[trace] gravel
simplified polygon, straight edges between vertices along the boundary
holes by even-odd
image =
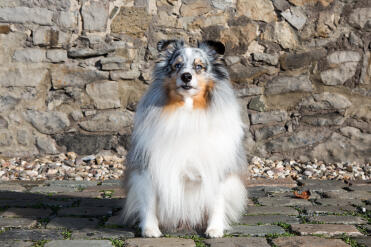
[[[103,152],[93,155],[78,157],[78,155],[72,152],[65,153],[34,158],[22,158],[0,159],[0,180],[6,181],[13,180],[98,180],[119,179],[122,175],[125,169],[125,156],[119,156],[110,152]],[[251,179],[260,178],[274,179],[290,177],[296,180],[301,179],[343,180],[367,180],[371,178],[371,168],[370,164],[348,163],[344,162],[340,163],[328,164],[316,160],[307,162],[303,162],[298,160],[286,160],[282,161],[272,160],[257,157],[253,157],[248,165],[249,175]]]

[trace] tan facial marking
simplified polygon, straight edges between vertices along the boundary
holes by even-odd
[[[193,108],[196,109],[206,109],[208,106],[210,95],[210,93],[214,86],[214,82],[210,80],[206,80],[203,76],[196,75],[198,83],[199,89],[200,87],[200,92],[196,95],[192,97],[193,99]]]
[[[173,70],[177,70],[176,69],[175,65],[181,63],[183,63],[183,58],[180,56],[178,56],[176,60],[173,62],[172,66]]]
[[[196,65],[201,65],[204,70],[206,68],[206,66],[202,61],[201,59],[197,58],[194,60],[194,67],[198,66]]]
[[[176,77],[173,77],[166,79],[164,85],[167,97],[167,101],[165,106],[164,107],[164,112],[174,111],[175,109],[184,105],[184,101],[182,96],[177,93],[176,88]]]

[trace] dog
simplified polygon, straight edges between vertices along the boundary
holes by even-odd
[[[247,197],[246,190],[240,177],[246,163],[242,142],[244,134],[239,105],[233,91],[223,57],[226,48],[222,43],[215,41],[199,42],[198,47],[190,47],[180,40],[161,40],[158,44],[159,57],[154,68],[153,81],[137,107],[131,144],[128,154],[125,187],[127,194],[123,212],[125,224],[138,223],[143,237],[160,237],[162,233],[160,229],[172,229],[189,228],[206,230],[206,236],[212,238],[222,237],[232,221],[236,221],[244,210]]]

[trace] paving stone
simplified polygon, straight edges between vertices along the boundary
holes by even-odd
[[[191,236],[199,236],[199,237],[203,236],[204,233],[202,232],[197,232],[196,230],[192,229],[184,229],[170,230],[166,230],[166,229],[161,232],[165,235],[167,235],[173,237]]]
[[[121,216],[122,215],[114,215],[116,216],[112,216],[106,221],[105,226],[109,227],[120,226],[126,226],[123,224],[123,220]]]
[[[240,219],[239,223],[251,225],[262,224],[270,224],[275,223],[282,222],[290,224],[295,223],[299,223],[299,219],[295,218],[297,217],[282,215],[257,215],[253,216],[244,216]]]
[[[215,247],[241,247],[245,246],[252,247],[267,247],[271,246],[267,243],[266,239],[257,237],[237,237],[235,238],[230,238],[210,239],[203,241],[208,245],[206,246]]]
[[[354,185],[356,186],[347,187],[350,188],[351,190],[358,191],[366,191],[371,192],[371,186],[369,185]]]
[[[49,209],[44,209],[26,208],[10,208],[3,212],[0,212],[0,216],[3,217],[15,217],[34,218],[45,218],[52,214],[52,211]]]
[[[58,215],[61,216],[103,216],[112,215],[112,209],[107,207],[76,207],[74,208],[64,208],[58,211]]]
[[[84,198],[80,200],[80,204],[78,204],[82,207],[103,207],[118,208],[122,208],[124,203],[122,199],[116,199],[109,198],[111,199],[104,199],[88,198]]]
[[[56,217],[49,222],[46,227],[48,229],[60,229],[64,228],[71,229],[93,229],[97,227],[99,222],[98,219],[94,218],[87,218],[67,217]]]
[[[247,188],[248,196],[250,198],[255,198],[264,197],[266,196],[266,192],[264,190],[265,187],[259,186],[257,187],[253,187]]]
[[[268,187],[287,187],[292,188],[297,186],[297,185],[296,181],[290,178],[285,178],[283,179],[256,179],[252,180],[248,179],[244,181],[246,187],[255,187],[259,186]]]
[[[329,198],[348,199],[352,200],[353,199],[366,200],[370,200],[371,198],[371,193],[370,193],[367,191],[361,191],[343,192],[329,191],[330,192],[325,191],[327,192],[324,192],[324,195]]]
[[[291,226],[293,231],[296,232],[300,233],[300,235],[312,235],[316,234],[328,236],[334,236],[339,235],[346,234],[350,236],[362,236],[362,234],[358,231],[356,227],[351,225],[326,224],[292,224]]]
[[[263,206],[249,206],[246,211],[245,214],[250,215],[290,215],[296,216],[299,215],[298,211],[290,207],[283,207],[277,206],[279,207]]]
[[[311,206],[312,204],[310,201],[302,199],[284,198],[276,198],[273,197],[269,198],[258,198],[258,201],[261,205],[266,206],[274,206],[278,205],[283,206]]]
[[[278,226],[274,225],[265,225],[255,226],[237,225],[233,225],[231,229],[227,231],[228,234],[235,235],[240,235],[259,236],[264,236],[270,234],[282,234],[285,232],[284,229]]]
[[[99,228],[97,229],[84,229],[77,231],[73,231],[71,237],[71,239],[108,239],[113,238],[111,239],[125,238],[123,239],[130,238],[134,238],[135,236],[135,232],[133,229],[123,228],[115,229],[103,228]]]
[[[313,216],[309,218],[310,221],[315,222],[321,222],[329,224],[365,224],[368,222],[363,219],[364,218],[353,216],[342,216],[332,215],[329,215],[325,216]]]
[[[368,236],[364,237],[358,237],[353,239],[360,245],[365,245],[363,246],[367,247],[371,246],[371,236]]]
[[[18,184],[12,183],[4,183],[0,182],[0,191],[7,191],[18,192],[22,192],[26,191],[26,188]]]
[[[0,233],[0,241],[3,240],[29,240],[33,241],[46,240],[50,240],[63,239],[62,231],[58,230],[54,230],[38,229],[34,230],[16,229],[12,229],[14,230],[9,230],[2,233]]]
[[[327,214],[331,213],[336,214],[340,214],[346,212],[351,212],[356,211],[356,208],[352,206],[326,206],[317,205],[313,206],[309,206],[303,207],[307,214],[321,214],[325,213]]]
[[[112,241],[106,240],[57,240],[46,243],[44,246],[47,247],[111,247],[113,246],[111,242]]]
[[[51,186],[42,186],[34,187],[29,191],[32,193],[53,193],[70,192],[74,192],[75,190],[74,188],[70,187],[65,187],[53,185],[49,185]]]
[[[321,199],[317,199],[316,202],[321,205],[326,206],[341,206],[352,205],[361,206],[365,204],[360,200],[353,200],[347,199],[349,200],[343,199],[325,198]]]
[[[306,179],[304,180],[298,180],[299,185],[308,186],[315,186],[313,185],[322,186],[333,186],[344,187],[346,184],[341,180],[328,180],[310,179]]]
[[[4,240],[6,241],[0,241],[0,246],[3,247],[30,247],[34,245],[34,243],[33,242],[17,241],[8,241]]]
[[[349,247],[349,245],[338,239],[329,239],[312,236],[295,236],[291,237],[281,237],[277,238],[272,241],[275,246],[280,247],[299,247],[297,246],[304,247]]]
[[[307,185],[302,187],[298,187],[303,191],[309,190],[312,192],[330,192],[328,191],[335,192],[343,193],[348,192],[343,189],[344,185],[343,186],[333,185],[326,185],[318,184],[315,184],[311,185]]]
[[[194,247],[196,246],[193,240],[189,239],[168,238],[147,239],[143,238],[134,238],[126,241],[125,246],[128,247]]]
[[[36,226],[37,225],[37,221],[33,219],[25,218],[0,218],[0,228],[4,227],[5,228],[31,228]]]

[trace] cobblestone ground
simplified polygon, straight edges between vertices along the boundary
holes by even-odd
[[[254,180],[247,183],[250,195],[249,205],[246,212],[239,222],[220,239],[207,239],[200,233],[183,231],[166,234],[164,238],[156,239],[148,239],[140,238],[136,229],[130,229],[120,224],[119,217],[124,194],[118,181],[105,181],[100,183],[91,181],[55,181],[33,182],[0,182],[0,247],[21,247],[35,246],[56,247],[83,246],[96,247],[114,246],[141,247],[196,246],[229,247],[237,246],[262,247],[275,246],[280,247],[309,246],[318,247],[371,246],[371,214],[371,181],[358,181],[347,183],[341,181],[307,180],[299,182],[286,179],[284,180]],[[309,200],[296,198],[294,190],[311,192]]]

